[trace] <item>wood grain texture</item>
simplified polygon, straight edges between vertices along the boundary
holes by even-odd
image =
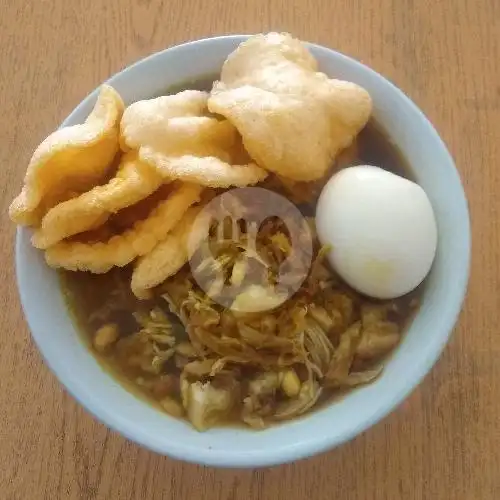
[[[0,499],[105,499],[288,500],[311,499],[365,500],[434,499],[473,500],[500,498],[500,165],[500,2],[496,0],[275,0],[37,0],[0,0],[0,191],[1,213],[0,252],[0,321]],[[372,66],[409,94],[435,124],[452,151],[465,184],[472,213],[474,252],[468,298],[456,332],[436,367],[409,399],[387,418],[351,442],[331,452],[291,465],[255,471],[217,470],[179,463],[140,448],[98,423],[67,395],[41,360],[29,336],[16,293],[13,260],[13,230],[5,211],[18,189],[32,150],[92,88],[138,58],[181,41],[217,34],[274,30],[288,30],[301,38],[331,46]]]

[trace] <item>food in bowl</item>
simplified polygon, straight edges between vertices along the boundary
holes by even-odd
[[[414,182],[377,167],[366,165],[361,165],[343,169],[332,177],[324,187],[316,208],[316,224],[320,238],[333,246],[330,256],[332,265],[342,278],[353,287],[369,296],[386,299],[402,296],[416,288],[429,272],[436,252],[437,242],[437,228],[432,206],[424,190]]]
[[[329,196],[323,189],[334,172],[370,162],[405,176],[403,159],[370,119],[371,98],[359,85],[329,79],[317,70],[314,59],[302,44],[288,35],[268,34],[250,38],[228,57],[219,79],[209,92],[190,90],[134,103],[125,109],[113,88],[104,85],[93,112],[84,125],[58,130],[37,149],[28,170],[23,191],[10,208],[13,221],[34,227],[33,244],[44,251],[48,265],[61,270],[69,305],[100,360],[115,374],[172,416],[187,417],[197,429],[241,421],[257,429],[300,416],[347,389],[371,382],[381,373],[384,358],[395,348],[418,303],[419,290],[404,289],[404,297],[392,292],[391,300],[380,301],[361,293],[341,279],[343,266],[335,261],[336,243],[326,230],[317,236],[315,219],[328,220],[328,202],[325,214],[316,201]],[[278,217],[262,218],[262,208],[270,209],[262,190],[274,193],[285,205],[289,199],[302,217],[289,207]],[[102,146],[110,149],[93,157],[93,150]],[[326,265],[329,255],[335,270]]]

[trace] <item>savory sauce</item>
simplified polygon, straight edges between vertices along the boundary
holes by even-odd
[[[159,368],[145,370],[140,363],[131,363],[131,345],[118,352],[104,349],[95,349],[95,332],[104,324],[111,323],[116,326],[120,339],[131,337],[142,327],[149,325],[148,313],[155,308],[163,314],[171,324],[177,344],[186,344],[189,339],[182,325],[176,316],[170,313],[167,302],[158,296],[152,301],[139,301],[130,290],[130,281],[131,269],[127,267],[122,269],[116,268],[106,274],[100,275],[62,271],[60,274],[62,287],[69,310],[73,316],[84,341],[98,361],[106,369],[130,391],[177,417],[178,407],[166,408],[164,404],[160,404],[164,397],[172,391],[172,378],[170,374],[175,374],[175,381],[177,385],[181,365],[176,365],[178,357],[175,362],[171,357],[163,363],[161,357],[168,349],[169,343],[161,344]],[[408,178],[412,177],[410,169],[401,154],[388,137],[374,121],[370,121],[357,138],[353,157],[349,160],[349,164],[374,164]],[[391,306],[400,312],[392,317],[388,311],[386,320],[394,321],[403,332],[411,319],[422,288],[418,290],[407,296],[392,302]],[[326,391],[316,400],[315,408],[330,402],[350,389],[344,387]],[[386,353],[373,361],[369,359],[356,359],[353,364],[355,371],[378,368]],[[360,296],[342,284],[347,294],[356,295],[356,300],[367,306],[380,304]],[[173,91],[189,88],[203,89],[211,79],[205,81],[184,85]],[[251,376],[251,370],[245,367],[242,371],[241,377]],[[230,418],[231,425],[240,423],[239,418]],[[304,207],[305,214],[314,210],[314,206]],[[179,388],[172,392],[180,400]],[[141,323],[140,316],[148,318]]]

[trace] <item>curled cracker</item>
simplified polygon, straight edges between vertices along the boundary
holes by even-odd
[[[59,129],[46,138],[35,151],[28,166],[22,191],[9,207],[9,215],[15,223],[25,225],[37,225],[45,213],[63,198],[68,198],[65,193],[73,191],[79,192],[92,187],[103,179],[118,149],[118,129],[124,106],[121,97],[111,86],[103,85],[94,107],[84,123]]]
[[[197,219],[204,206],[196,206],[189,209],[175,227],[151,252],[139,259],[136,264],[132,275],[131,286],[133,292],[138,298],[147,299],[150,295],[150,290],[163,282],[168,278],[178,272],[188,261],[190,257],[208,235],[207,225],[198,223]]]
[[[45,255],[47,263],[52,267],[63,268],[74,271],[89,271],[95,273],[105,273],[115,266],[122,267],[133,261],[136,257],[146,255],[155,247],[157,243],[163,240],[169,232],[181,219],[183,215],[190,206],[198,201],[203,187],[191,184],[181,184],[167,199],[160,202],[146,218],[135,223],[133,227],[121,234],[113,236],[105,242],[85,243],[74,241],[63,241],[47,249]]]
[[[130,152],[123,156],[116,174],[107,184],[98,186],[79,196],[59,204],[52,208],[42,220],[41,227],[33,234],[32,243],[36,248],[45,249],[70,236],[96,228],[105,223],[111,215],[126,207],[136,204],[158,189],[163,182],[162,178],[154,169],[138,160],[136,153]]]
[[[187,90],[174,95],[164,96],[153,99],[138,101],[132,104],[125,110],[120,125],[122,150],[136,149],[145,144],[154,145],[161,145],[172,126],[171,119],[181,117],[200,117],[207,112],[207,105],[208,93],[194,90]]]
[[[207,104],[208,93],[193,91],[186,91],[178,94],[139,102],[132,105],[125,111],[121,124],[122,140],[125,147],[139,149],[139,159],[155,167],[166,180],[177,179],[213,187],[244,186],[254,184],[265,178],[266,172],[253,164],[232,166],[233,160],[241,149],[241,141],[236,129],[228,120],[202,115],[208,113]]]
[[[214,156],[200,156],[186,155],[178,157],[165,155],[148,147],[142,147],[138,153],[141,160],[155,167],[159,173],[167,179],[177,179],[187,182],[191,182],[214,188],[226,188],[232,186],[242,187],[256,184],[266,178],[268,172],[252,163],[245,165],[232,165]]]
[[[363,88],[353,83],[328,78],[325,74],[317,71],[317,63],[302,43],[287,34],[270,33],[266,35],[258,35],[241,44],[228,58],[224,64],[220,81],[215,84],[208,102],[209,110],[225,117],[235,125],[250,156],[261,166],[284,177],[299,181],[313,181],[324,176],[340,151],[350,145],[354,138],[365,125],[371,113],[372,103],[370,96]]]
[[[169,120],[163,131],[159,131],[155,134],[151,134],[148,140],[144,140],[141,145],[172,156],[179,156],[187,154],[199,156],[215,156],[225,159],[229,159],[228,151],[236,145],[238,138],[237,130],[229,121],[203,116],[196,117],[176,117]]]

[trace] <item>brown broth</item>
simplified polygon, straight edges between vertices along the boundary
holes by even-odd
[[[159,408],[160,404],[136,383],[137,375],[136,370],[123,365],[113,356],[100,354],[93,349],[92,340],[100,321],[92,316],[105,303],[112,300],[118,289],[122,290],[122,299],[126,301],[132,311],[140,309],[147,310],[151,308],[152,302],[138,301],[131,292],[129,286],[130,268],[115,269],[103,275],[94,275],[87,273],[77,273],[62,271],[60,274],[62,287],[68,308],[81,335],[82,340],[89,348],[104,369],[108,370],[125,388]],[[409,178],[412,177],[410,169],[402,155],[379,125],[371,120],[357,138],[358,154],[354,164],[371,164],[380,166],[387,170]],[[130,315],[126,316],[119,314],[106,320],[118,323],[121,336],[125,336],[137,329],[137,324],[130,320]],[[203,89],[209,88],[213,78],[208,78],[169,89],[171,94],[186,88]],[[346,391],[329,392],[323,397],[314,408],[322,407],[343,395]],[[420,295],[422,286],[419,290],[404,298],[406,302]],[[411,319],[409,314],[405,319],[405,328]],[[166,310],[166,304],[161,307]],[[231,426],[238,422],[231,422]]]

